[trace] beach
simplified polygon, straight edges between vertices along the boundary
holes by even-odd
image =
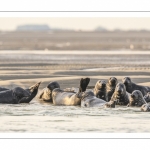
[[[141,85],[145,85],[150,86],[150,53],[147,51],[123,51],[121,52],[116,50],[107,52],[103,51],[93,51],[92,53],[87,51],[74,51],[73,53],[65,51],[44,51],[38,51],[34,50],[30,51],[19,51],[15,50],[11,51],[4,51],[0,51],[0,82],[2,87],[10,88],[11,89],[18,86],[26,89],[37,82],[42,81],[39,89],[39,93],[50,81],[55,81],[59,82],[61,88],[79,87],[80,78],[86,77],[90,77],[91,80],[89,85],[91,86],[95,85],[96,81],[100,79],[108,80],[111,76],[115,76],[121,83],[124,76],[130,76],[133,82],[135,82]],[[86,108],[82,108],[79,106],[55,106],[51,104],[39,102],[37,96],[28,104],[19,104],[15,105],[11,104],[0,104],[0,114],[3,119],[2,119],[0,132],[135,132],[149,132],[149,112],[145,113],[140,111],[140,108],[128,108],[124,106],[118,106],[114,109]]]

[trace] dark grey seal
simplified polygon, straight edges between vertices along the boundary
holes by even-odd
[[[18,87],[14,88],[15,89],[0,92],[0,103],[12,104],[16,104],[21,103],[29,99],[30,95],[31,94],[27,91],[19,87]]]
[[[38,88],[40,84],[40,82],[32,86],[28,89],[26,89],[26,90],[20,87],[17,87],[11,90],[1,91],[0,94],[0,103],[11,104],[26,103],[28,103],[36,96]]]
[[[106,101],[106,82],[103,80],[98,80],[95,85],[94,90],[93,88],[94,95],[98,98],[102,99]]]
[[[3,91],[10,90],[7,88],[0,87],[0,92]]]
[[[107,102],[103,100],[96,97],[92,91],[87,91],[83,93],[82,92],[81,107],[94,107],[109,108],[115,108],[115,105],[116,101],[115,100],[113,101]]]
[[[106,85],[106,101],[110,101],[111,98],[115,90],[116,86],[118,82],[117,78],[113,77],[110,77],[107,84]]]
[[[60,88],[55,88],[52,92],[52,97],[54,106],[55,105],[59,105],[72,106],[80,105],[81,103],[82,93],[86,91],[87,85],[89,84],[90,80],[90,78],[87,78],[83,79],[83,77],[80,81],[80,84],[79,89],[77,93],[76,92],[68,91],[61,90]]]
[[[47,102],[52,102],[52,91],[56,88],[60,88],[60,84],[59,86],[58,82],[54,81],[52,82],[50,82],[47,87],[42,90],[38,97],[40,100]]]
[[[144,98],[146,102],[150,102],[150,92],[148,92],[144,97]]]
[[[126,106],[131,106],[129,107],[134,106],[141,107],[142,105],[147,103],[144,98],[142,92],[138,90],[135,90],[135,92],[134,90],[130,96],[129,100],[129,104]]]
[[[130,77],[126,77],[122,80],[123,82],[126,87],[126,91],[130,93],[131,93],[135,90],[138,90],[142,92],[143,96],[145,96],[149,91],[150,93],[150,87],[146,86],[144,86],[138,85],[132,82]]]
[[[129,102],[129,95],[126,91],[125,85],[122,83],[118,83],[116,86],[115,90],[112,96],[110,101],[116,101],[116,105],[127,105]]]

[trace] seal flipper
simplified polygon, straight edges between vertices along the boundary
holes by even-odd
[[[90,78],[83,78],[85,79],[81,78],[80,83],[79,92],[85,92],[88,85],[90,81]]]
[[[26,89],[27,93],[28,91],[30,95],[29,97],[25,97],[18,101],[20,102],[17,103],[29,103],[36,95],[38,91],[39,85],[40,87],[41,82],[39,82],[35,84],[32,86],[28,88],[30,89]]]
[[[116,102],[117,101],[110,101],[106,103],[105,106],[107,108],[115,108]]]

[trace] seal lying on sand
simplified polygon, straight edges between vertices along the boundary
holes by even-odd
[[[129,102],[129,95],[126,91],[125,85],[122,83],[118,83],[116,86],[115,90],[112,96],[110,101],[116,101],[116,105],[127,105]]]
[[[17,104],[23,102],[21,101],[25,101],[29,99],[30,95],[30,93],[23,89],[19,87],[18,87],[14,88],[15,89],[0,92],[0,103],[13,104]]]
[[[95,96],[98,98],[102,99],[106,101],[106,82],[103,80],[98,80],[96,83],[96,84],[93,91]]]
[[[150,102],[150,92],[148,92],[144,97],[144,98],[146,102]]]
[[[0,87],[0,92],[3,91],[10,90],[7,88]]]
[[[117,78],[113,77],[109,77],[111,78],[109,79],[107,84],[106,85],[106,101],[110,101],[111,98],[115,90],[115,88],[118,82]]]
[[[150,93],[150,87],[146,86],[144,86],[138,85],[132,82],[130,77],[126,77],[122,80],[123,82],[126,87],[126,91],[130,93],[131,93],[135,90],[138,90],[142,92],[143,96],[145,96],[149,91]]]
[[[134,106],[141,107],[142,105],[147,103],[143,97],[142,93],[140,92],[142,91],[136,90],[135,91],[134,90],[130,96],[129,100],[129,104],[126,106]]]
[[[100,107],[104,108],[102,107],[107,108],[115,108],[115,105],[116,101],[113,101],[107,102],[103,100],[96,97],[92,91],[87,91],[83,93],[82,96],[81,103],[81,107]]]
[[[36,96],[40,82],[32,86],[28,89],[24,90],[23,88],[19,87],[17,87],[11,90],[8,90],[0,92],[0,103],[13,104],[24,103],[28,103]]]
[[[38,97],[39,97],[40,100],[47,102],[52,102],[52,91],[56,88],[60,88],[60,84],[59,86],[58,82],[54,81],[52,82],[50,82],[47,87],[43,89],[41,93],[40,93]]]
[[[88,84],[89,84],[90,80],[90,78],[87,78],[83,79],[83,77],[80,81],[80,85],[79,89],[77,93],[74,92],[61,90],[60,88],[57,88],[52,91],[52,94],[53,104],[58,105],[74,106],[79,105],[81,104],[81,100],[83,92],[85,92]]]

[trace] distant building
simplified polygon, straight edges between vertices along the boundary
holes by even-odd
[[[107,31],[107,29],[103,27],[100,26],[96,28],[95,31]]]
[[[50,30],[50,27],[47,25],[21,25],[23,26],[18,26],[16,29],[16,31],[46,31]]]

